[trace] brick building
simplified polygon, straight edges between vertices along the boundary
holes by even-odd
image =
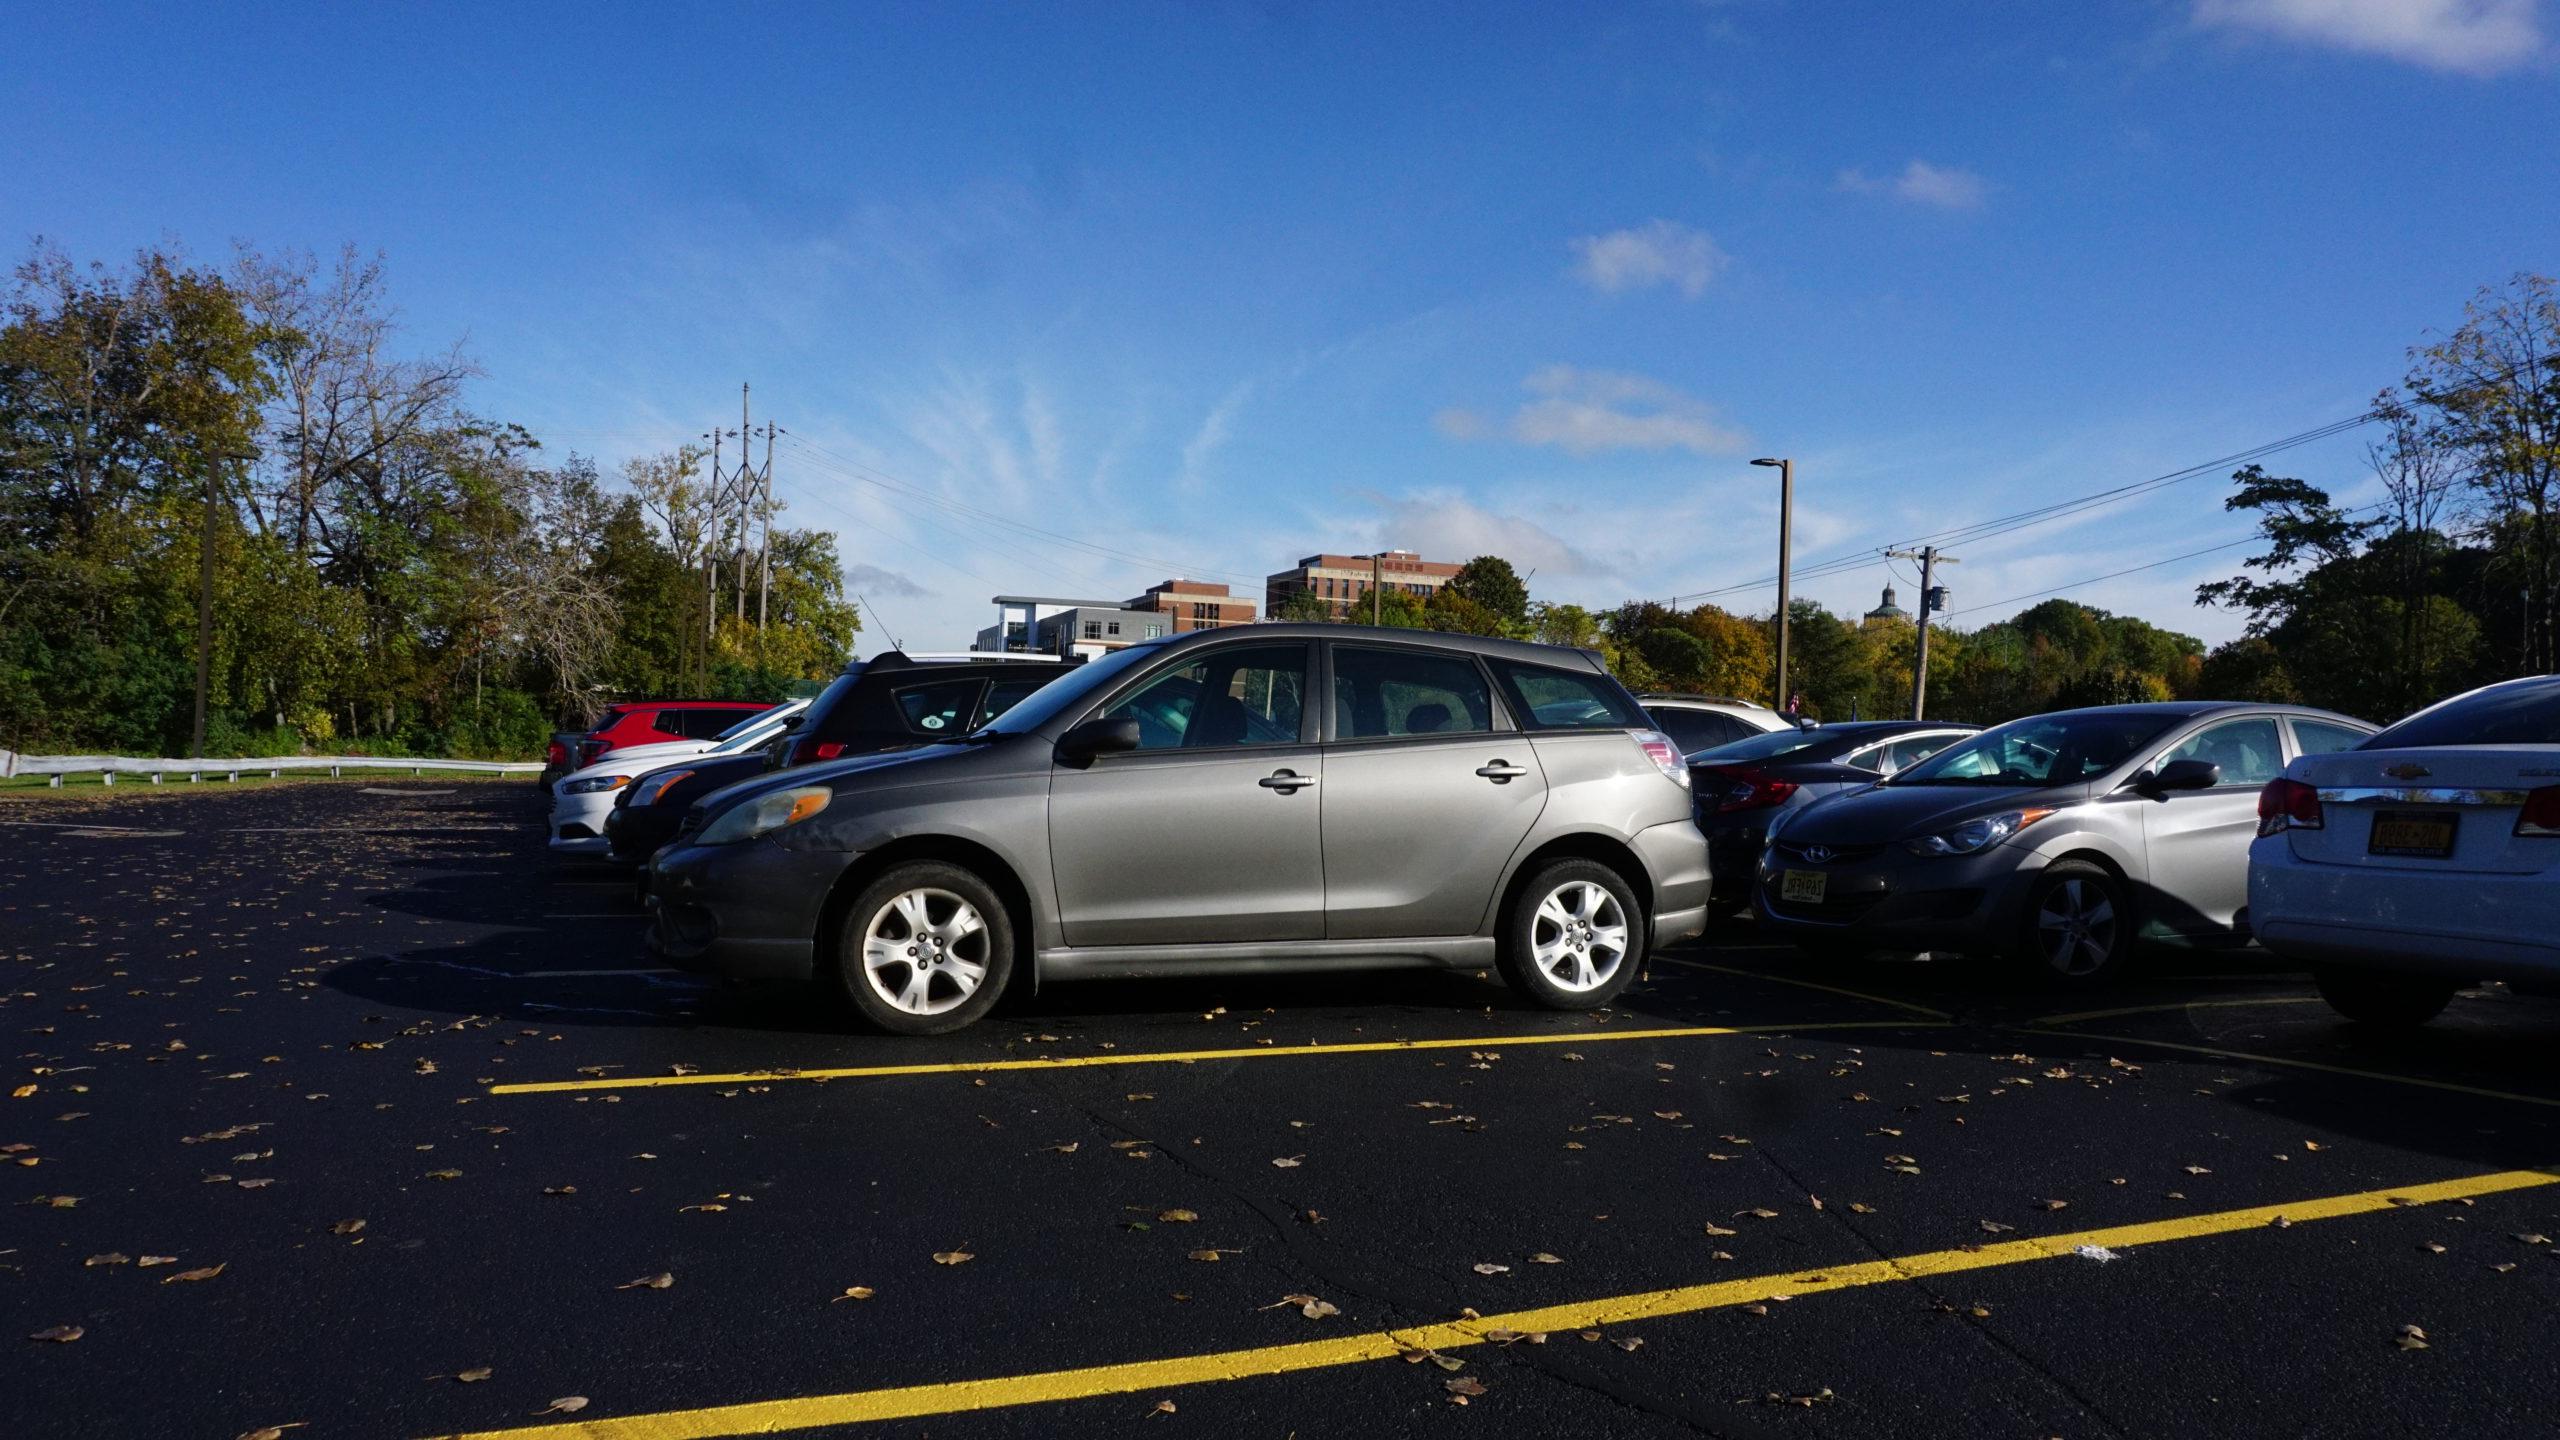
[[[1276,614],[1288,596],[1301,592],[1312,593],[1329,602],[1339,617],[1367,598],[1373,581],[1427,601],[1463,568],[1459,563],[1427,561],[1410,551],[1391,550],[1374,557],[1325,553],[1305,557],[1294,567],[1266,578],[1265,614]]]
[[[1126,610],[1155,612],[1171,617],[1173,633],[1251,623],[1256,619],[1256,603],[1250,598],[1233,596],[1227,584],[1189,580],[1177,577],[1148,588],[1143,594],[1125,603]]]

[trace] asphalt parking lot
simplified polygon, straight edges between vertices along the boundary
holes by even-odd
[[[9,964],[0,1276],[11,1436],[721,1436],[789,1430],[841,1435],[2043,1435],[2515,1433],[2560,1421],[2549,1321],[2559,1290],[2558,1008],[2479,990],[2413,1037],[2361,1038],[2263,958],[2158,956],[2140,982],[2096,996],[2053,996],[1952,966],[1804,964],[1739,924],[1661,957],[1619,1010],[1565,1017],[1518,1007],[1497,984],[1456,974],[1082,986],[1017,999],[970,1032],[914,1041],[855,1034],[805,994],[724,989],[651,966],[621,873],[547,856],[522,783],[344,783],[0,801],[0,954]]]

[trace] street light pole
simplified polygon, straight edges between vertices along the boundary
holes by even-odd
[[[1780,526],[1776,643],[1776,706],[1783,711],[1788,708],[1790,697],[1788,688],[1791,560],[1792,462],[1787,458],[1759,458],[1751,461],[1752,465],[1779,468],[1781,472],[1781,522]]]

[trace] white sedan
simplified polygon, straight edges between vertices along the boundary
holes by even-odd
[[[2384,730],[2354,749],[2298,758],[2261,793],[2259,833],[2250,854],[2248,922],[2261,944],[2275,953],[2311,963],[2323,997],[2350,1020],[2410,1026],[2434,1017],[2462,984],[2501,979],[2518,989],[2560,994],[2560,675],[2498,683],[2439,703]]]
[[[754,749],[776,738],[811,703],[806,699],[789,702],[749,716],[712,739],[645,744],[617,749],[594,764],[554,781],[547,830],[549,848],[562,853],[607,853],[610,845],[602,827],[619,790],[650,770],[681,760],[704,755],[733,755]]]

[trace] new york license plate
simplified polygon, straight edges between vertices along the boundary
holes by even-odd
[[[1793,903],[1818,905],[1824,902],[1827,885],[1826,872],[1790,869],[1783,872],[1781,878],[1781,899]]]
[[[2376,855],[2427,858],[2449,857],[2454,845],[2458,816],[2447,812],[2382,810],[2375,813],[2368,847],[2369,853]]]

